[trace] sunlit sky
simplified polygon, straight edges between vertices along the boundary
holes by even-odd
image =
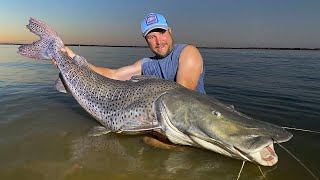
[[[140,25],[141,20],[150,12],[156,12],[164,15],[173,31],[173,36],[176,43],[190,43],[198,46],[221,47],[263,47],[286,48],[320,48],[320,0],[199,0],[122,0],[92,0],[88,1],[72,0],[2,0],[0,6],[0,42],[6,42],[23,43],[38,39],[24,27],[28,22],[29,17],[34,17],[43,20],[53,27],[61,36],[65,43],[97,44],[102,45],[146,45],[145,39],[141,36]]]

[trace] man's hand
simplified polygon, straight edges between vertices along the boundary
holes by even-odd
[[[62,52],[66,52],[67,54],[70,58],[75,58],[73,57],[77,55],[72,51],[72,50],[67,47],[65,47],[61,49]]]
[[[72,50],[67,47],[63,47],[62,49],[61,47],[61,51],[65,53],[67,53],[67,55],[71,58],[72,58],[77,55],[72,51]],[[57,65],[57,64],[55,59],[52,59],[52,63],[53,65]]]
[[[57,66],[56,60],[54,59],[51,60],[53,65]]]

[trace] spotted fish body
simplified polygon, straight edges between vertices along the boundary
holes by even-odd
[[[160,80],[154,79],[151,84],[145,79],[140,80],[138,77],[129,81],[118,81],[106,78],[94,72],[86,66],[79,68],[75,65],[69,64],[61,71],[61,74],[67,74],[63,77],[69,90],[81,106],[92,115],[104,126],[114,132],[131,133],[139,133],[145,130],[153,129],[159,127],[159,124],[153,111],[153,102],[166,90],[172,88],[176,88],[180,87],[173,83],[167,84]],[[154,93],[150,93],[151,90]]]
[[[271,166],[278,162],[278,158],[273,148],[273,142],[279,143],[288,141],[293,135],[282,128],[272,124],[253,119],[240,113],[233,108],[225,105],[212,97],[189,90],[174,82],[153,77],[139,76],[134,77],[127,81],[120,81],[107,78],[98,74],[90,69],[85,58],[78,56],[71,58],[61,51],[64,44],[60,37],[53,29],[43,22],[37,19],[31,18],[27,27],[32,32],[40,36],[41,39],[29,45],[23,45],[19,47],[19,53],[24,56],[37,59],[55,59],[60,73],[59,77],[56,83],[56,88],[62,92],[70,92],[80,105],[106,128],[113,132],[128,134],[144,133],[153,130],[165,136],[173,143],[203,148],[220,153],[227,156],[257,163],[266,166]]]
[[[62,81],[64,85],[82,107],[103,125],[114,132],[131,133],[138,133],[144,130],[148,130],[160,127],[153,111],[153,102],[163,93],[167,90],[182,87],[178,84],[153,77],[134,77],[128,81],[119,81],[107,78],[91,70],[88,66],[86,60],[82,57],[76,56],[72,59],[60,50],[64,46],[62,41],[58,34],[51,28],[43,22],[37,19],[31,18],[27,28],[32,32],[40,36],[41,39],[30,45],[22,45],[19,49],[19,53],[27,57],[39,59],[55,59],[60,72]]]
[[[161,80],[155,79],[150,83],[146,80],[133,79],[129,81],[118,81],[105,78],[87,68],[82,68],[69,74],[66,81],[70,80],[70,84],[74,85],[70,90],[81,106],[97,119],[100,123],[114,132],[131,133],[139,133],[145,130],[151,130],[149,129],[159,128],[159,124],[155,116],[153,109],[153,102],[163,93],[169,88],[179,88],[176,84],[172,83],[166,84]],[[86,76],[90,73],[90,77]],[[84,82],[83,79],[87,79]],[[151,90],[154,93],[150,93]]]

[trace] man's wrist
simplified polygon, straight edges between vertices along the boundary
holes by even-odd
[[[76,55],[77,57],[77,55],[73,53],[69,53],[71,54],[68,54],[70,58],[71,56],[72,60]]]

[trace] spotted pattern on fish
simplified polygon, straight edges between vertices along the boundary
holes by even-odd
[[[109,128],[113,131],[125,131],[147,129],[153,128],[158,126],[158,122],[155,116],[153,108],[153,102],[163,93],[168,89],[179,88],[180,86],[175,83],[172,83],[151,77],[152,81],[145,79],[139,80],[135,79],[127,81],[118,81],[106,78],[94,72],[87,67],[80,67],[71,63],[68,65],[73,67],[63,69],[69,71],[61,74],[65,74],[64,78],[67,83],[70,90],[73,95],[84,109],[85,109],[105,126]]]
[[[60,50],[64,45],[59,35],[46,24],[38,19],[31,18],[27,28],[32,32],[40,36],[40,40],[28,45],[24,45],[19,48],[19,53],[27,57],[39,59],[55,59],[61,74],[62,81],[58,81],[59,83],[63,81],[65,87],[73,96],[81,106],[104,126],[114,132],[133,133],[138,133],[144,130],[148,130],[159,127],[159,123],[154,112],[154,103],[156,99],[168,90],[183,87],[175,82],[160,79],[155,77],[137,76],[127,81],[120,81],[107,78],[95,72],[89,68],[86,59],[77,55],[72,59]]]

